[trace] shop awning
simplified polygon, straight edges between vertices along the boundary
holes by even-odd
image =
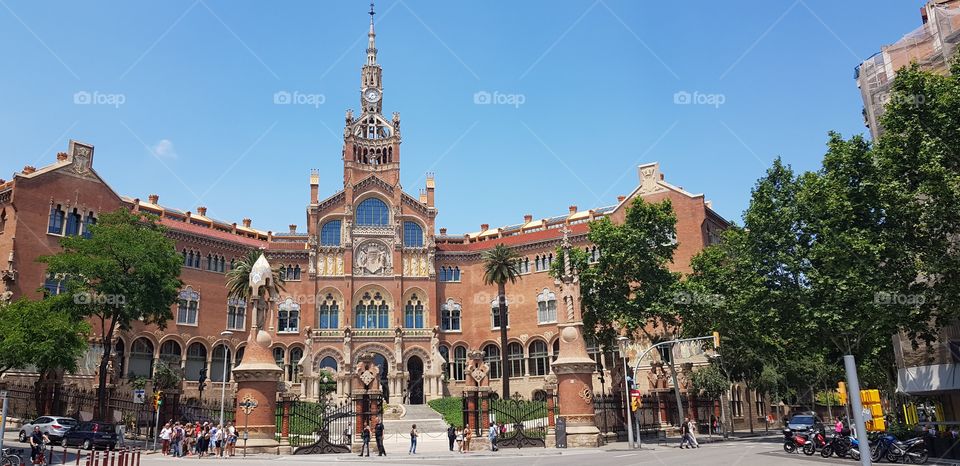
[[[960,390],[960,366],[953,364],[941,364],[937,365],[917,366],[898,369],[898,375],[897,392],[913,395],[921,395],[953,390]]]

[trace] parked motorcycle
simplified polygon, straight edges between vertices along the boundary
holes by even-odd
[[[783,429],[784,437],[784,443],[783,447],[785,452],[790,453],[794,453],[798,450],[802,450],[809,441],[810,437],[810,432],[794,431],[790,429]]]
[[[929,454],[922,437],[917,437],[901,442],[896,439],[893,435],[887,434],[883,434],[878,439],[876,444],[872,447],[871,452],[872,460],[877,463],[882,457],[891,462],[907,461],[917,464],[923,464],[928,460]]]
[[[825,458],[835,455],[842,458],[846,456],[851,447],[851,440],[850,436],[834,433],[828,440],[826,444],[821,451],[821,456]]]
[[[807,438],[807,442],[802,446],[803,453],[808,456],[812,456],[818,450],[823,450],[827,443],[824,433],[822,429],[811,429],[811,430]]]

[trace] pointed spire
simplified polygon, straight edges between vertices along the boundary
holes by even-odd
[[[370,2],[370,26],[368,34],[367,63],[367,65],[376,65],[376,54],[377,50],[375,44],[374,16],[376,14],[373,1]]]

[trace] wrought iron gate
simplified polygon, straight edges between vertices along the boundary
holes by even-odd
[[[545,447],[546,435],[549,423],[547,403],[543,401],[528,401],[518,397],[510,399],[490,400],[490,410],[491,420],[505,425],[506,432],[499,435],[497,441],[498,447],[506,448],[513,447],[519,448],[536,446]]]
[[[339,405],[325,402],[318,403],[292,400],[284,402],[289,414],[288,439],[295,455],[306,454],[350,453],[351,439],[357,414],[352,403],[348,401]]]

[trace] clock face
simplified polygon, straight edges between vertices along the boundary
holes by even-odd
[[[363,92],[364,99],[370,102],[377,102],[380,98],[380,93],[377,89],[369,88]]]

